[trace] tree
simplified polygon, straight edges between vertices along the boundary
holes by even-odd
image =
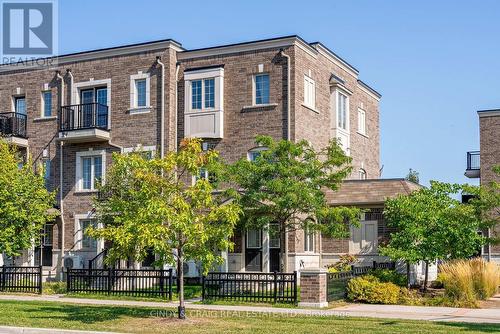
[[[55,217],[48,212],[54,205],[54,194],[47,191],[43,175],[35,172],[30,162],[21,167],[17,152],[2,139],[0,139],[0,259],[3,263],[3,256],[19,256],[21,251],[29,248],[39,241],[44,224]]]
[[[407,180],[418,184],[419,182],[419,172],[416,171],[410,168],[409,171],[408,175],[404,178]]]
[[[184,278],[183,265],[186,260],[194,260],[202,262],[204,274],[212,265],[223,262],[219,252],[232,248],[230,240],[240,212],[238,205],[232,202],[224,203],[222,197],[214,195],[212,184],[203,178],[198,178],[195,182],[191,182],[191,176],[200,175],[201,169],[216,162],[217,153],[213,151],[202,152],[200,139],[192,139],[181,142],[180,152],[170,152],[166,157],[149,159],[144,154],[114,155],[114,162],[107,175],[106,183],[99,187],[101,194],[95,201],[97,218],[103,227],[89,231],[90,236],[104,239],[110,243],[108,263],[112,263],[118,259],[130,258],[139,262],[144,258],[148,250],[153,250],[158,257],[157,265],[178,263],[179,293],[179,318],[185,318],[184,295]]]
[[[241,224],[243,228],[269,229],[270,224],[277,224],[281,240],[281,269],[285,270],[284,257],[285,237],[287,232],[305,228],[311,231],[318,231],[327,236],[341,238],[348,237],[349,233],[348,222],[355,225],[359,220],[360,210],[356,208],[338,207],[329,207],[324,194],[326,189],[334,190],[338,189],[341,183],[350,173],[352,169],[349,165],[351,160],[333,140],[322,150],[315,150],[310,143],[304,140],[296,143],[284,140],[277,141],[267,136],[257,136],[256,141],[257,146],[264,148],[253,162],[243,158],[226,168],[228,174],[226,179],[236,188],[241,190],[237,199],[243,209]]]
[[[463,190],[464,186],[431,181],[431,188],[423,188],[408,195],[401,195],[395,198],[386,200],[384,214],[388,226],[397,230],[391,234],[388,244],[380,247],[380,253],[389,257],[394,260],[405,260],[408,264],[424,261],[426,266],[424,289],[427,285],[428,277],[428,264],[437,260],[464,258],[474,255],[485,242],[485,238],[478,234],[482,222],[474,207],[460,202],[451,196],[457,195]]]

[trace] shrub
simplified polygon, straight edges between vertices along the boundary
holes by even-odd
[[[50,295],[55,294],[65,294],[66,292],[66,282],[46,282],[42,284],[42,293]]]
[[[370,272],[370,274],[376,277],[382,282],[390,282],[402,287],[406,286],[406,275],[404,274],[398,273],[397,271],[388,269],[375,269]]]
[[[404,287],[403,286],[400,290],[398,301],[398,304],[407,305],[411,305],[415,306],[422,305],[424,304],[424,300],[418,292],[414,290],[410,290]]]
[[[441,274],[440,276],[442,280],[446,296],[458,303],[463,304],[475,304],[477,299],[486,299],[492,296],[498,291],[498,287],[500,283],[500,271],[496,264],[487,262],[480,258],[469,260],[465,260],[451,261],[440,266]]]
[[[347,271],[351,270],[352,265],[357,261],[356,257],[353,255],[348,254],[344,254],[339,257],[339,261],[335,263],[332,265],[327,266],[328,270],[329,273],[333,273],[338,272]]]
[[[396,304],[398,301],[400,292],[400,288],[396,285],[389,282],[383,283],[376,277],[372,275],[365,275],[350,280],[347,287],[348,295],[348,299],[355,301],[376,304]]]

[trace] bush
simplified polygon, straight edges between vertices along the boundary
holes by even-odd
[[[350,280],[347,287],[348,299],[355,301],[376,304],[394,304],[398,303],[400,291],[400,288],[394,284],[389,282],[383,283],[376,277],[372,275],[367,275],[359,277]]]
[[[393,283],[401,287],[405,287],[407,282],[405,274],[398,273],[397,271],[388,269],[375,269],[370,272],[370,274],[376,277],[382,282],[388,282]]]
[[[418,292],[413,290],[410,290],[404,287],[401,287],[399,295],[398,304],[407,305],[411,305],[415,306],[422,305],[424,304],[424,300]]]
[[[441,273],[441,277],[445,291],[445,295],[458,304],[475,304],[478,299],[484,300],[494,295],[498,291],[498,287],[500,283],[500,270],[495,263],[489,263],[480,258],[469,260],[465,260],[451,261],[440,266]]]
[[[347,271],[351,270],[352,265],[357,261],[356,257],[354,255],[346,254],[345,255],[341,255],[338,262],[337,262],[332,265],[327,266],[328,271],[329,273],[333,273]]]
[[[66,282],[46,282],[42,284],[42,293],[45,294],[49,295],[56,294],[65,294],[66,292],[66,286],[67,286]]]

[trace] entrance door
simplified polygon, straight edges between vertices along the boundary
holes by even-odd
[[[248,230],[246,237],[245,262],[245,271],[262,271],[262,230]]]
[[[42,266],[48,266],[52,267],[53,263],[52,261],[53,239],[53,224],[45,224],[43,234],[41,240],[41,245],[36,247],[35,248],[35,265],[40,265],[40,261]]]
[[[278,224],[271,224],[269,228],[269,259],[270,263],[269,264],[269,268],[270,272],[281,272],[280,249],[280,232]]]
[[[80,91],[80,102],[82,105],[82,126],[85,127],[107,127],[108,113],[107,101],[108,93],[106,87],[98,87],[94,88],[86,89]]]
[[[80,99],[82,106],[81,113],[80,118],[81,116],[81,123],[83,128],[88,128],[92,126],[93,120],[93,110],[94,106],[93,104],[95,101],[94,89],[84,89],[86,90],[81,90],[80,94]]]

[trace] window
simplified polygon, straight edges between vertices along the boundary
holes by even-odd
[[[315,109],[315,81],[309,77],[305,75],[304,78],[304,105],[310,108]]]
[[[139,145],[135,147],[128,147],[123,149],[123,153],[128,154],[139,154],[143,155],[144,158],[148,160],[152,160],[154,158],[156,151],[156,146],[143,146]]]
[[[269,247],[272,248],[280,248],[280,228],[278,224],[270,224],[269,227]]]
[[[377,252],[377,221],[361,221],[358,227],[350,226],[350,242],[349,253],[356,254],[373,254]]]
[[[46,188],[48,188],[50,184],[50,172],[51,174],[50,168],[50,164],[51,166],[50,160],[45,160],[43,163],[44,179]]]
[[[76,181],[77,179],[76,191],[93,191],[97,189],[98,182],[102,182],[104,177],[105,155],[105,151],[104,150],[100,151],[93,151],[77,152]]]
[[[51,91],[44,91],[46,92],[42,92],[42,117],[51,117],[52,115],[52,95]]]
[[[304,228],[304,251],[307,252],[314,252],[314,247],[315,235],[314,231],[311,231],[308,227]]]
[[[209,79],[205,79],[204,82],[204,92],[205,100],[204,104],[205,108],[214,108],[215,106],[215,81],[214,77]]]
[[[367,178],[367,174],[365,170],[364,169],[360,169],[359,172],[359,179],[361,180],[365,180]]]
[[[337,124],[338,128],[348,131],[348,97],[342,93],[338,92],[337,97]]]
[[[147,106],[146,101],[146,79],[139,79],[135,81],[136,91],[136,106],[139,107],[145,107]]]
[[[259,147],[253,149],[248,152],[248,160],[253,162],[256,161],[259,156],[261,156],[262,152],[263,151],[267,150],[267,147]]]
[[[255,101],[254,101],[256,105],[267,104],[269,104],[270,86],[269,79],[269,75],[267,74],[258,74],[260,75],[255,75],[254,80],[255,97]]]
[[[191,82],[192,99],[191,108],[192,109],[194,110],[201,109],[202,103],[202,80],[196,80]]]
[[[246,237],[247,244],[247,248],[261,248],[262,246],[262,231],[260,230],[252,229],[247,231],[247,239]]]
[[[366,133],[366,115],[364,110],[360,109],[358,109],[358,132],[361,134],[365,135]]]
[[[26,104],[25,97],[15,97],[14,101],[15,113],[24,114],[26,114]]]
[[[80,220],[81,240],[81,249],[93,250],[97,249],[97,240],[87,235],[87,230],[91,227],[95,228],[96,227],[97,227],[96,221],[93,219],[83,219],[85,220]]]

